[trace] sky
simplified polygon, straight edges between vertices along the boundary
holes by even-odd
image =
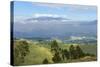
[[[20,20],[29,18],[43,16],[47,16],[60,17],[58,16],[73,20],[82,21],[86,21],[97,20],[97,7],[95,6],[90,6],[76,5],[62,4],[55,4],[43,3],[45,4],[41,3],[30,2],[20,1],[14,1],[14,21],[15,21],[19,20],[20,22]]]

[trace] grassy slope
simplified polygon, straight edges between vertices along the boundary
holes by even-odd
[[[49,49],[47,48],[41,47],[37,45],[33,44],[30,44],[30,52],[25,58],[25,60],[24,64],[28,64],[26,65],[31,64],[41,64],[46,57],[49,61],[49,63],[52,63],[52,55]]]
[[[80,46],[83,50],[85,52],[92,54],[97,55],[97,45],[80,45]]]
[[[28,44],[30,45],[29,48],[30,52],[25,58],[25,63],[24,61],[23,65],[38,64],[42,64],[43,61],[46,57],[48,59],[49,63],[53,63],[52,60],[52,55],[49,48],[50,48],[50,45],[42,45],[38,43],[38,44],[34,42],[35,43],[31,42]],[[80,45],[80,46],[84,51],[85,52],[89,53],[96,54],[96,49],[97,49],[96,45]],[[59,48],[60,47],[64,49],[68,49],[70,45],[66,44],[61,44],[63,45],[59,44]],[[67,61],[69,62],[73,62],[72,59],[71,61]],[[18,43],[19,42],[15,43],[18,44]],[[75,61],[76,63],[76,60]],[[79,60],[78,59],[78,61],[79,61]]]

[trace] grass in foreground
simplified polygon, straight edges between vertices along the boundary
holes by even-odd
[[[51,45],[49,44],[50,45],[41,44],[38,42],[32,42],[28,41],[22,44],[23,43],[19,40],[20,41],[15,41],[14,44],[14,53],[15,51],[14,56],[14,65],[25,65],[40,64],[46,64],[59,63],[63,63],[78,62],[92,61],[96,61],[97,60],[96,55],[96,45],[80,45],[78,44],[81,48],[83,51],[83,52],[88,53],[86,56],[83,56],[79,58],[73,59],[70,55],[68,60],[68,55],[66,59],[65,55],[63,55],[63,51],[62,50],[66,49],[69,51],[70,48],[69,47],[71,46],[66,44],[58,45],[58,43],[53,43],[56,44],[57,44],[55,48],[54,48],[54,44],[53,47],[54,50],[55,49],[52,53],[51,49]],[[60,48],[61,50],[59,50],[57,49]],[[65,52],[65,54],[69,54],[67,53]],[[77,55],[76,53],[74,56]],[[20,47],[18,46],[19,44],[20,46]],[[57,50],[57,52],[54,51]],[[58,57],[58,58],[56,58],[54,57]],[[73,53],[75,53],[74,51]],[[63,58],[64,56],[64,60]],[[23,55],[24,54],[26,55]],[[59,57],[59,60],[58,59]]]

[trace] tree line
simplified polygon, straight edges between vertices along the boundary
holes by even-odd
[[[68,49],[64,49],[60,48],[56,40],[53,40],[51,43],[51,51],[53,55],[52,60],[54,63],[59,63],[63,61],[67,61],[68,59],[73,60],[74,59],[78,59],[84,57],[88,55],[88,56],[91,55],[92,57],[92,55],[88,53],[84,53],[82,49],[81,49],[79,45],[70,45],[69,50]],[[48,64],[49,63],[47,59],[46,58],[43,60],[43,64]]]

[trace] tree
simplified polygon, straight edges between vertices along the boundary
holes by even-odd
[[[19,50],[22,50],[20,52],[22,56],[26,56],[29,52],[29,46],[27,42],[25,41],[20,41],[20,44],[19,42],[20,45],[18,45]]]
[[[51,50],[54,54],[58,52],[59,52],[59,48],[58,44],[56,40],[53,40],[51,43]]]
[[[69,59],[69,53],[67,49],[64,49],[62,52],[63,57],[62,55],[63,59],[67,58],[65,59]]]
[[[71,58],[71,59],[75,59],[80,58],[84,56],[84,52],[82,50],[79,45],[75,46],[75,48],[72,44],[69,49],[70,54]]]
[[[77,58],[76,53],[75,47],[72,45],[69,47],[70,57],[72,59],[76,59]]]
[[[58,44],[56,40],[53,40],[51,44],[51,48],[55,49],[59,49],[59,48]]]
[[[49,63],[47,59],[46,58],[43,60],[43,64],[48,64]]]
[[[84,55],[84,53],[78,44],[76,47],[76,50],[77,58],[83,57]]]
[[[55,63],[59,63],[61,60],[61,58],[59,52],[56,52],[53,58],[52,59]]]
[[[16,43],[14,46],[14,60],[15,58],[14,63],[15,65],[19,65],[24,62],[24,59],[26,55],[30,52],[29,50],[29,46],[27,42],[25,41],[19,41],[17,45]]]

